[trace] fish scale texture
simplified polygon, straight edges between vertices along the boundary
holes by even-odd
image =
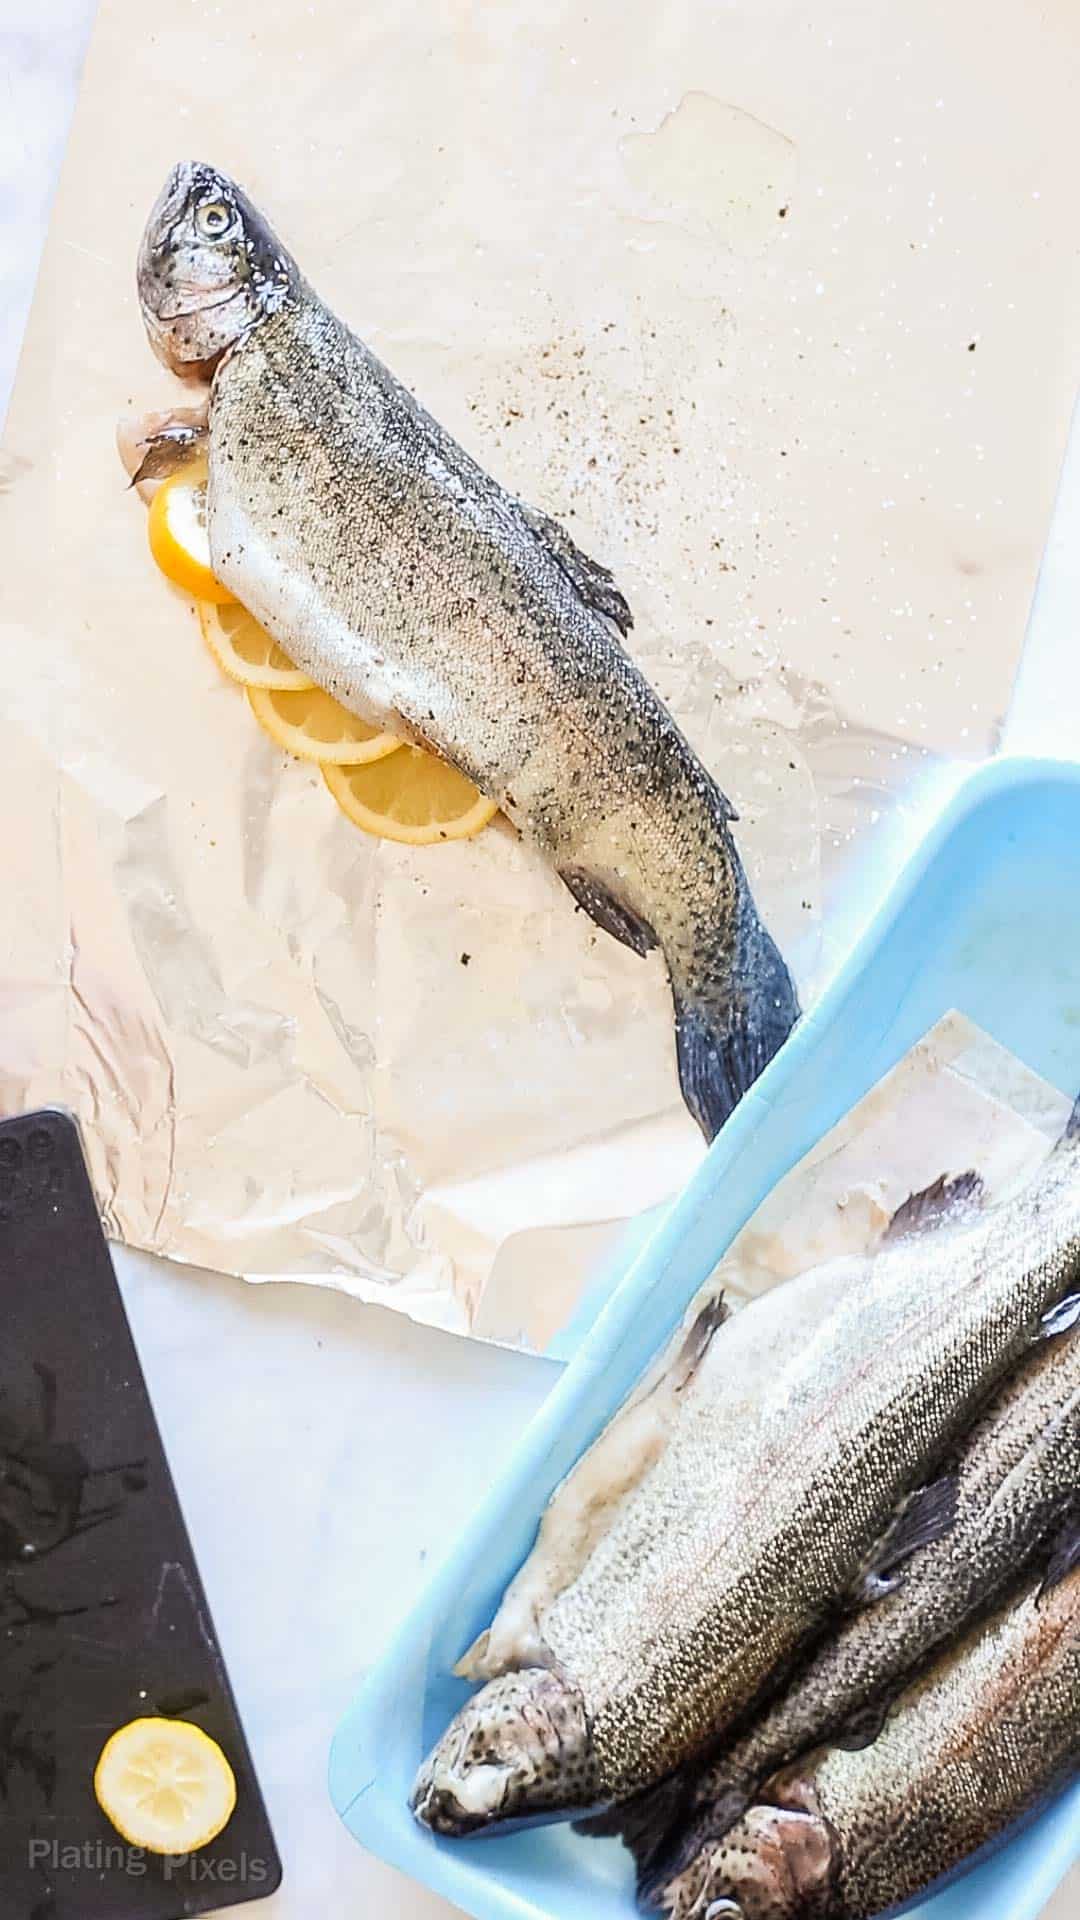
[[[1038,1182],[1014,1199],[967,1222],[884,1247],[853,1282],[850,1260],[837,1303],[777,1374],[755,1419],[740,1423],[724,1418],[726,1380],[716,1365],[702,1371],[694,1395],[663,1456],[573,1583],[548,1609],[540,1629],[561,1671],[583,1697],[604,1788],[617,1799],[653,1783],[726,1729],[854,1579],[897,1506],[971,1420],[987,1392],[1025,1352],[1043,1313],[1067,1292],[1080,1259],[1080,1193],[1075,1142],[1058,1149]]]
[[[866,1920],[941,1876],[1065,1782],[1080,1760],[1080,1575],[1074,1574],[1040,1602],[1036,1589],[970,1636],[956,1654],[940,1663],[903,1701],[872,1748],[858,1755],[834,1751],[812,1772],[811,1783],[823,1816],[840,1836],[840,1865],[832,1909],[841,1920]]]

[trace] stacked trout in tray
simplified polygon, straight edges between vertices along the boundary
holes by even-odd
[[[575,1819],[586,1831],[621,1835],[635,1856],[642,1902],[678,1920],[863,1920],[907,1901],[972,1861],[1080,1772],[1080,1124],[1075,1113],[1063,1139],[1024,1189],[991,1206],[974,1172],[941,1182],[904,1205],[873,1256],[832,1260],[766,1295],[731,1320],[709,1299],[653,1393],[675,1407],[650,1467],[597,1525],[596,1510],[544,1570],[541,1543],[458,1671],[482,1682],[421,1766],[411,1800],[417,1818],[438,1834],[459,1836],[531,1820]],[[647,1393],[631,1409],[640,1427],[649,1420]]]

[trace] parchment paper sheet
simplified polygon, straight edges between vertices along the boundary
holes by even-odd
[[[205,654],[188,606],[157,577],[112,451],[117,415],[174,397],[145,343],[132,289],[135,245],[168,165],[189,153],[233,170],[265,208],[315,284],[488,466],[614,568],[638,615],[632,646],[741,811],[740,840],[762,906],[810,994],[832,961],[828,903],[855,840],[867,889],[887,879],[889,822],[911,791],[910,770],[990,749],[1008,698],[1067,422],[1080,317],[1074,200],[1080,20],[1064,1],[1001,0],[989,25],[976,0],[701,6],[694,0],[596,0],[589,8],[443,0],[279,8],[104,0],[8,426],[3,464],[0,659],[6,716],[0,782],[6,845],[0,928],[0,1105],[62,1099],[82,1118],[110,1231],[135,1244],[251,1277],[323,1280],[451,1328],[542,1345],[571,1312],[587,1269],[627,1215],[668,1195],[702,1150],[678,1098],[663,972],[597,935],[538,862],[499,831],[463,846],[418,851],[369,843],[337,815],[315,772],[277,755]]]

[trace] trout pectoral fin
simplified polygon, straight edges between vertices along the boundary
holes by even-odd
[[[637,1870],[639,1895],[646,1899],[658,1864],[662,1858],[665,1871],[668,1866],[668,1843],[680,1824],[689,1798],[692,1780],[681,1772],[676,1772],[657,1784],[606,1810],[574,1821],[574,1831],[594,1837],[619,1837],[633,1856]]]
[[[1039,1337],[1049,1339],[1080,1328],[1080,1291],[1067,1296],[1043,1316],[1039,1324]]]
[[[1058,1585],[1080,1566],[1080,1502],[1076,1502],[1071,1508],[1052,1540],[1051,1551],[1042,1585],[1038,1597],[1039,1603]]]
[[[848,1752],[860,1752],[872,1745],[881,1732],[888,1714],[889,1704],[888,1698],[866,1704],[855,1711],[841,1727],[829,1735],[828,1745]]]
[[[702,1363],[715,1335],[731,1316],[722,1291],[705,1304],[696,1315],[686,1335],[675,1361],[675,1392],[682,1392],[694,1377]]]
[[[633,617],[628,603],[615,582],[611,570],[585,555],[561,525],[552,517],[518,502],[524,521],[554,559],[587,607],[611,620],[624,636],[633,625]]]
[[[143,450],[139,464],[131,476],[128,487],[136,487],[148,481],[164,479],[181,470],[206,442],[208,431],[206,427],[189,424],[176,423],[155,434],[141,443]]]
[[[745,1780],[714,1778],[714,1769],[687,1764],[656,1784],[603,1812],[574,1821],[574,1831],[596,1837],[618,1837],[635,1861],[638,1901],[646,1910],[654,1906],[665,1885],[691,1865],[704,1848],[720,1840],[743,1816],[750,1802],[750,1789]]]
[[[679,1810],[671,1821],[669,1831],[659,1835],[648,1860],[639,1860],[637,1889],[640,1903],[646,1907],[654,1906],[665,1884],[688,1868],[703,1849],[722,1840],[747,1812],[752,1798],[750,1788],[733,1780],[714,1784],[706,1801],[702,1801],[700,1784],[695,1794],[693,1806],[685,1814]]]
[[[885,1242],[892,1242],[940,1225],[951,1214],[965,1204],[978,1205],[984,1195],[984,1184],[980,1175],[974,1170],[970,1170],[952,1179],[943,1174],[926,1188],[909,1196],[896,1210],[883,1236]]]
[[[880,1598],[899,1584],[898,1570],[909,1557],[944,1537],[956,1523],[958,1484],[955,1475],[947,1475],[916,1492],[902,1506],[865,1565],[856,1588],[855,1599],[865,1602]]]
[[[559,876],[579,905],[593,921],[612,937],[642,957],[657,945],[656,935],[648,923],[617,899],[603,883],[582,869],[559,868]]]

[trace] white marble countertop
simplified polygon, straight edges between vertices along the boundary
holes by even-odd
[[[393,1912],[403,1920],[438,1920],[447,1904],[360,1851],[333,1814],[324,1785],[329,1739],[355,1684],[496,1472],[512,1441],[557,1376],[554,1363],[466,1343],[326,1292],[284,1284],[257,1288],[121,1252],[116,1267],[286,1865],[282,1890],[258,1910],[272,1920],[308,1920],[312,1914]],[[6,0],[0,33],[0,418],[6,408],[95,0]],[[1080,606],[1080,546],[1064,534],[1080,522],[1080,435],[1075,436],[1005,742],[1015,750],[1074,755],[1080,731],[1080,657],[1075,646],[1076,609]],[[1080,1872],[1073,1873],[1046,1918],[1068,1920],[1080,1910]]]

